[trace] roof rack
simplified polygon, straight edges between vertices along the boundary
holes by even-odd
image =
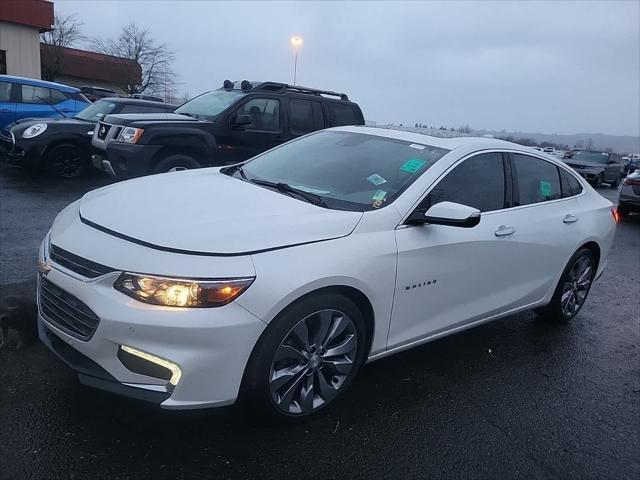
[[[348,96],[344,93],[340,93],[326,90],[315,89],[296,85],[292,85],[276,82],[264,82],[252,88],[253,90],[262,91],[270,91],[274,92],[278,91],[287,91],[297,93],[334,96],[338,97],[342,100],[347,101],[349,100]]]

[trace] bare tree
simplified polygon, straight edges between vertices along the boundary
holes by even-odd
[[[81,29],[83,24],[76,18],[75,14],[66,16],[56,14],[54,18],[54,27],[52,31],[46,32],[40,34],[40,40],[42,45],[41,54],[41,63],[42,79],[53,81],[61,69],[62,59],[62,48],[71,47],[85,39]]]
[[[165,43],[159,44],[153,39],[150,31],[139,27],[134,22],[124,27],[118,38],[114,39],[93,39],[93,46],[96,51],[123,59],[120,63],[121,73],[120,89],[129,94],[141,93],[148,89],[151,91],[162,95],[165,91],[172,88],[177,76],[171,67],[174,56]]]

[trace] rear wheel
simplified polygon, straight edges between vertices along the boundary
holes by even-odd
[[[350,386],[364,358],[366,345],[364,320],[358,307],[345,296],[334,294],[322,294],[304,299],[288,308],[274,319],[257,344],[248,364],[243,383],[243,397],[251,407],[280,420],[289,421],[302,420],[334,404]]]
[[[47,171],[51,174],[57,177],[67,179],[77,178],[85,173],[89,159],[87,153],[81,148],[76,145],[69,143],[54,146],[45,153],[45,166]]]
[[[549,320],[560,323],[565,323],[575,317],[582,307],[587,297],[595,275],[596,265],[595,258],[592,251],[587,248],[583,248],[573,255],[563,273],[557,286],[551,301],[546,307],[537,310],[543,317]]]
[[[602,184],[603,180],[603,175],[601,172],[596,178],[594,181],[594,187],[596,188],[600,188]]]
[[[614,179],[611,183],[610,181],[610,188],[615,189],[619,186],[620,181],[620,177],[616,176],[615,181]]]
[[[154,169],[153,173],[163,173],[179,171],[200,168],[201,166],[199,162],[190,156],[182,154],[173,154],[165,157],[157,163]]]

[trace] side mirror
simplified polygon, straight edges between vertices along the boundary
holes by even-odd
[[[243,126],[248,125],[252,123],[252,119],[250,115],[246,114],[241,114],[239,115],[238,115],[234,118],[233,123],[236,126]]]
[[[432,206],[426,213],[415,211],[406,222],[410,224],[430,224],[452,226],[466,228],[472,228],[479,224],[482,215],[478,209],[457,203],[445,201]]]

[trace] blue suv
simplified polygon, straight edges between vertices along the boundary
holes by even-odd
[[[56,118],[74,115],[90,105],[90,101],[80,93],[79,89],[56,83],[27,78],[4,75],[0,75],[0,129],[19,119],[27,117],[43,117]]]

